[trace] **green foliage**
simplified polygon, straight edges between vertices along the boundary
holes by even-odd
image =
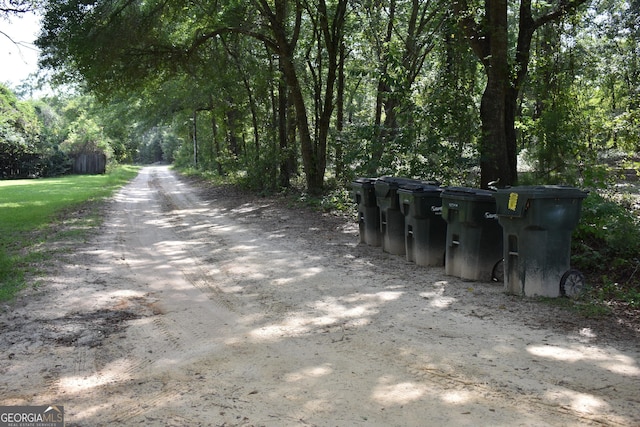
[[[150,164],[158,162],[165,162],[170,163],[174,161],[175,152],[180,145],[180,141],[171,128],[167,126],[156,126],[143,133],[140,137],[140,142],[138,151],[135,159],[137,163],[146,164]]]
[[[6,87],[0,84],[0,178],[18,176],[24,177],[37,174],[39,166],[36,143],[38,139],[38,121],[34,110],[29,103],[19,101],[13,93]]]
[[[321,198],[320,206],[323,211],[328,212],[350,213],[353,214],[353,198],[348,189],[344,188],[337,188],[332,190],[331,190]]]
[[[30,139],[37,137],[38,130],[38,126],[35,113],[32,107],[29,103],[20,101],[16,98],[15,94],[9,90],[6,86],[0,84],[0,124],[4,126],[10,126]]]
[[[104,153],[115,162],[133,160],[133,153],[137,148],[137,144],[130,142],[134,137],[135,126],[127,127],[123,115],[118,115],[122,106],[115,104],[107,106],[97,103],[92,96],[50,97],[37,100],[19,101],[11,91],[0,84],[0,178],[51,177],[63,175],[69,172],[72,164],[71,156],[81,153]]]
[[[588,281],[593,286],[592,295],[598,300],[607,300],[616,299],[626,301],[638,308],[638,297],[640,290],[640,233],[640,218],[619,203],[611,199],[611,196],[604,197],[592,192],[584,201],[581,220],[573,235],[572,248],[572,264],[587,275]]]
[[[24,274],[22,270],[14,268],[17,263],[15,258],[7,253],[6,249],[0,246],[0,301],[5,301],[9,300],[23,287],[24,281]]]
[[[611,308],[607,305],[605,301],[601,299],[596,299],[589,295],[584,294],[580,297],[576,298],[559,298],[537,297],[537,300],[549,305],[563,308],[567,310],[571,310],[587,318],[601,318],[610,316],[612,312]]]
[[[50,227],[61,218],[68,224],[72,221],[74,227],[79,230],[79,236],[84,237],[95,223],[95,217],[81,216],[68,219],[62,213],[72,211],[82,206],[89,207],[88,203],[99,201],[109,196],[137,174],[137,169],[133,167],[119,167],[104,175],[90,176],[72,176],[52,179],[0,181],[0,302],[9,299],[25,285],[25,273],[38,263],[49,258],[53,253],[43,253],[41,242],[51,242],[61,237],[57,234],[60,227]],[[78,217],[85,219],[78,223]]]
[[[277,169],[280,162],[280,157],[274,149],[269,152],[266,152],[261,155],[255,155],[255,160],[250,161],[250,165],[247,165],[246,173],[241,180],[242,185],[246,188],[259,192],[270,193],[278,191],[279,187],[277,179],[278,173]]]
[[[477,104],[477,97],[480,92],[480,83],[477,71],[477,63],[471,60],[469,50],[463,46],[449,33],[445,33],[444,37],[447,42],[439,54],[448,67],[437,69],[437,75],[433,82],[425,90],[419,100],[420,109],[417,113],[418,123],[423,124],[416,139],[415,155],[411,160],[412,175],[427,179],[432,179],[450,185],[476,185],[470,173],[478,163],[477,143],[480,132],[480,125]],[[450,26],[448,31],[455,31]]]
[[[356,214],[353,208],[353,201],[350,192],[345,188],[334,188],[319,196],[310,194],[304,191],[291,189],[286,193],[290,206],[295,207],[302,207],[335,215],[349,217],[355,221]]]

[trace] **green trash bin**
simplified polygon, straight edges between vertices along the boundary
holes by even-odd
[[[416,180],[405,178],[390,177],[386,176],[377,179],[375,183],[375,189],[377,204],[380,211],[380,229],[382,241],[382,251],[397,255],[405,255],[404,220],[406,219],[400,209],[398,191],[401,185],[408,185],[421,182]]]
[[[492,191],[462,187],[447,187],[442,194],[442,217],[447,223],[445,266],[445,274],[462,278],[466,280],[483,281],[490,281],[496,277],[496,269],[502,262],[503,255],[502,250],[503,245],[502,230],[497,220],[496,204]]]
[[[375,184],[376,178],[358,178],[352,181],[352,192],[353,198],[357,205],[360,242],[365,243],[371,246],[381,246],[380,220],[380,214],[376,199],[375,188]]]
[[[494,195],[496,199],[498,218],[504,232],[504,284],[506,292],[517,295],[555,297],[562,295],[573,296],[579,294],[584,286],[584,277],[579,271],[570,269],[571,235],[578,223],[580,216],[582,201],[588,193],[570,186],[522,186],[498,190]]]
[[[417,184],[403,185],[398,191],[399,203],[401,211],[405,217],[405,245],[406,259],[420,266],[443,266],[445,250],[447,224],[442,217],[442,202],[441,195],[443,188],[435,185],[424,183],[426,184]]]

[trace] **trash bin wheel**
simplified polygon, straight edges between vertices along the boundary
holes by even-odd
[[[577,296],[583,292],[586,287],[585,278],[583,274],[579,271],[575,269],[570,269],[563,274],[560,281],[560,294],[565,297],[573,298]]]
[[[491,277],[494,282],[503,283],[504,283],[504,259],[501,259],[495,264],[492,270],[492,277]]]

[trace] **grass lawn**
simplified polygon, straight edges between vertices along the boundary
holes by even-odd
[[[46,179],[12,180],[0,181],[0,301],[10,300],[25,284],[25,273],[33,269],[35,265],[54,255],[49,251],[42,249],[43,243],[69,237],[69,233],[75,233],[76,238],[84,238],[92,227],[98,225],[100,219],[97,213],[98,202],[110,196],[120,187],[138,174],[138,168],[131,166],[121,166],[104,175],[80,175]],[[60,221],[64,216],[66,225],[71,221],[75,221],[74,227],[65,227],[63,236],[53,226]],[[82,215],[69,215],[67,214],[82,209]]]

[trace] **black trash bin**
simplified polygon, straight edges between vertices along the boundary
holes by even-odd
[[[424,183],[426,184],[415,184],[403,185],[398,191],[399,202],[400,208],[405,218],[405,230],[404,228],[406,259],[411,262],[415,262],[418,266],[443,266],[445,250],[447,224],[442,217],[442,202],[441,195],[443,188],[438,186]]]
[[[445,274],[459,277],[466,280],[489,281],[495,278],[497,266],[501,265],[503,256],[502,249],[503,245],[502,230],[497,220],[495,200],[491,191],[464,187],[447,187],[442,194],[442,217],[447,223],[445,266]]]
[[[375,190],[377,202],[380,212],[380,229],[382,241],[382,251],[397,255],[405,255],[404,221],[405,219],[404,214],[400,211],[398,192],[400,186],[413,184],[421,182],[416,180],[406,178],[390,177],[381,177],[376,180],[375,184]]]
[[[380,218],[379,209],[377,203],[375,189],[375,184],[376,178],[356,178],[352,183],[352,193],[354,201],[357,203],[360,242],[365,243],[371,246],[381,246]]]
[[[562,186],[522,186],[498,190],[494,195],[496,199],[498,218],[504,232],[504,283],[506,292],[518,295],[556,297],[562,295],[573,296],[579,293],[584,286],[584,278],[579,271],[570,269],[571,235],[578,223],[580,216],[582,200],[589,194],[574,187]]]

